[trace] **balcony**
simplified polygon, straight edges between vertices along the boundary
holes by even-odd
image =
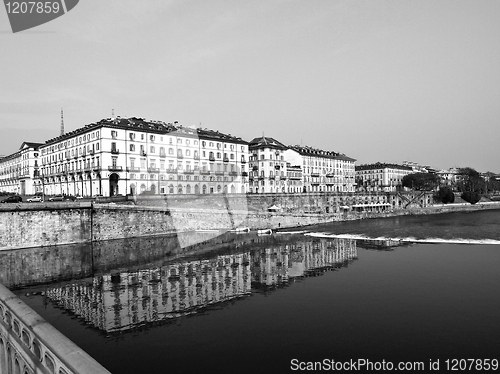
[[[97,173],[101,171],[101,167],[99,166],[94,166],[93,165],[92,170]]]
[[[118,149],[111,149],[111,153],[114,154],[119,154],[120,153]]]
[[[247,177],[248,176],[248,172],[243,172],[240,174],[244,177]]]
[[[230,173],[229,171],[229,175],[233,176],[237,176],[239,174],[235,171],[231,171]]]
[[[209,158],[209,162],[210,161],[214,162],[215,161],[215,157],[214,156],[210,156]]]
[[[319,173],[311,173],[311,177],[319,177],[320,176]]]
[[[244,159],[242,159],[241,162],[241,164],[246,164],[247,161]]]
[[[158,168],[154,167],[150,167],[148,168],[147,169],[148,173],[157,173],[161,170]]]
[[[112,166],[108,166],[108,170],[114,172],[119,172],[123,171],[123,170],[122,166],[118,166],[114,165]]]
[[[185,157],[181,154],[177,154],[177,158],[179,159],[183,159]]]
[[[254,171],[258,171],[258,166],[253,166],[252,170]]]
[[[275,169],[278,170],[280,169],[280,165],[275,165]]]
[[[160,153],[159,157],[162,158],[166,158],[166,154],[164,153]]]
[[[145,157],[146,155],[147,157],[147,153],[143,150],[144,151],[140,151],[140,155]]]
[[[186,170],[185,169],[184,174],[194,174],[194,170]]]
[[[209,175],[210,173],[210,171],[206,170],[202,170],[201,169],[200,174],[205,175]]]
[[[134,167],[127,167],[126,170],[128,172],[138,172],[136,173],[140,172],[140,168]]]
[[[229,158],[225,157],[223,160],[223,162],[228,163],[229,162]]]
[[[194,158],[196,160],[200,160],[200,156],[199,155],[195,155]]]

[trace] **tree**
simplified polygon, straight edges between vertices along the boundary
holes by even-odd
[[[438,175],[433,173],[412,173],[414,174],[409,174],[403,177],[402,181],[402,185],[405,187],[410,188],[415,190],[424,191],[434,190],[439,184],[440,179]]]
[[[468,167],[464,168],[460,168],[458,171],[458,175],[460,175],[460,181],[458,184],[458,188],[462,193],[461,198],[469,203],[474,204],[478,202],[481,198],[481,193],[486,191],[486,182],[475,169]]]
[[[468,202],[471,204],[475,204],[480,201],[481,197],[481,195],[479,192],[473,191],[466,191],[462,193],[461,198],[467,202]]]
[[[451,188],[447,186],[441,186],[436,196],[436,200],[441,202],[445,204],[449,203],[453,203],[455,200],[455,196]]]
[[[476,192],[480,193],[486,190],[486,183],[480,175],[475,169],[468,167],[458,169],[458,175],[461,177],[458,183],[458,187],[459,191],[464,192]]]

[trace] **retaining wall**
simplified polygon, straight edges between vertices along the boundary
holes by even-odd
[[[376,204],[380,201],[392,201],[391,206],[399,206],[401,201],[410,202],[412,197],[386,194],[358,195],[360,194],[330,195],[326,194],[290,195],[269,195],[253,195],[248,200],[243,196],[210,196],[192,199],[178,197],[174,199],[157,199],[137,201],[138,205],[94,204],[87,202],[74,203],[8,204],[1,204],[0,209],[0,250],[94,242],[115,239],[161,235],[200,230],[228,230],[238,227],[247,227],[254,229],[297,227],[334,221],[412,214],[430,214],[465,210],[496,209],[500,208],[500,202],[492,202],[487,204],[465,205],[459,204],[427,206],[427,197],[412,196],[426,201],[423,206],[419,203],[407,209],[393,209],[382,212],[371,212],[350,210],[339,204],[367,202]],[[270,205],[277,205],[281,208],[279,212],[267,212]],[[188,239],[186,245],[194,244]],[[154,206],[146,206],[146,201]],[[315,208],[317,213],[309,212]]]

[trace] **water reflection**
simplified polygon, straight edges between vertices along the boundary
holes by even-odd
[[[249,297],[253,289],[271,289],[286,285],[291,280],[321,274],[326,271],[338,269],[347,265],[357,258],[356,241],[346,239],[334,239],[278,238],[272,237],[260,238],[249,236],[243,238],[239,237],[232,244],[221,246],[219,253],[201,257],[198,253],[193,258],[181,259],[168,263],[141,269],[106,273],[93,277],[91,281],[75,282],[65,285],[46,288],[46,296],[50,301],[82,318],[86,323],[108,333],[124,331],[159,322],[165,322],[177,317],[200,312],[208,307],[239,298]]]

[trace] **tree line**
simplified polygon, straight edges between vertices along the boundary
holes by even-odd
[[[436,190],[435,199],[443,203],[453,203],[455,199],[455,191],[459,192],[462,199],[472,204],[478,203],[482,196],[500,191],[500,181],[492,176],[486,181],[475,169],[468,167],[458,169],[457,180],[452,186],[444,185],[441,179],[437,174],[431,173],[415,173],[406,175],[402,180],[402,186],[411,189],[421,191],[429,191]]]

